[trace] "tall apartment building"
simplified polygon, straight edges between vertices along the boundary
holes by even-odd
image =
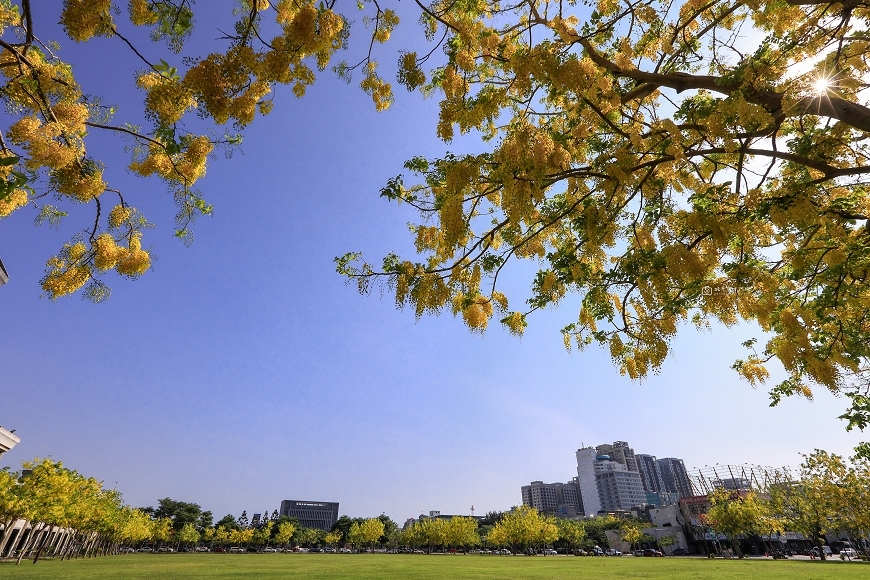
[[[684,498],[693,496],[691,485],[683,460],[676,458],[663,458],[656,461],[664,484],[664,491],[678,494],[680,498]]]
[[[547,484],[540,481],[534,481],[521,488],[523,505],[533,507],[540,512],[551,515],[564,515],[569,516],[583,513],[580,490],[576,477],[571,482],[565,483],[558,482]]]
[[[634,451],[629,446],[627,442],[621,441],[615,441],[612,445],[608,444],[599,445],[596,452],[600,455],[608,455],[612,461],[622,464],[630,471],[638,472],[639,470]]]
[[[577,450],[576,455],[578,466],[578,481],[582,496],[584,514],[594,516],[600,511],[622,511],[647,503],[640,472],[628,468],[627,464],[637,467],[634,454],[626,442],[616,442],[613,446],[586,447]],[[616,454],[622,461],[613,460],[609,454],[599,452],[609,448],[616,449]]]
[[[636,506],[646,505],[646,497],[640,475],[637,471],[632,471],[626,468],[622,463],[606,459],[607,455],[599,455],[596,460],[595,468],[596,474],[596,481],[601,509],[605,511],[626,511]]]
[[[635,457],[640,475],[643,483],[644,490],[648,492],[661,492],[665,491],[664,483],[658,466],[656,457],[645,454],[636,454]]]
[[[329,530],[338,518],[339,502],[323,502],[292,500],[283,500],[281,504],[279,513],[286,516],[298,518],[300,526],[322,530]]]

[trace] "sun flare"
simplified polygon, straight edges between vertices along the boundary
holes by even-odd
[[[830,80],[826,78],[818,78],[814,83],[813,87],[816,94],[822,95],[826,94],[830,86]]]

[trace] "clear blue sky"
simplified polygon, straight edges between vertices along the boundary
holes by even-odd
[[[0,467],[47,455],[121,490],[128,504],[146,506],[165,496],[198,503],[218,516],[276,509],[282,499],[338,500],[342,512],[356,517],[386,513],[398,521],[435,508],[449,514],[504,509],[521,502],[520,486],[536,479],[564,481],[577,473],[573,453],[581,445],[626,440],[639,452],[684,458],[688,468],[717,463],[795,464],[815,446],[847,455],[861,438],[835,419],[846,403],[822,392],[813,403],[795,399],[769,410],[766,393],[740,381],[728,366],[743,353],[739,343],[754,334],[750,327],[700,333],[689,327],[675,343],[675,355],[658,375],[639,385],[619,376],[602,350],[566,354],[558,329],[576,316],[577,301],[567,300],[559,310],[536,315],[521,341],[493,326],[484,336],[470,334],[450,314],[416,321],[412,312],[396,312],[391,297],[361,297],[334,272],[334,256],[363,249],[370,258],[413,249],[405,224],[416,216],[377,197],[380,188],[412,155],[436,155],[475,147],[474,139],[447,145],[435,139],[437,102],[399,90],[394,108],[377,114],[367,95],[326,73],[301,101],[279,88],[274,113],[249,127],[242,155],[214,160],[202,186],[216,214],[195,224],[196,242],[188,249],[172,237],[174,206],[162,183],[129,175],[123,141],[101,135],[91,149],[108,164],[107,180],[158,225],[144,239],[159,257],[152,271],[136,282],[108,277],[114,292],[109,302],[97,306],[74,297],[53,303],[39,297],[43,263],[92,215],[90,207],[78,207],[58,232],[33,227],[33,213],[23,210],[0,223],[0,253],[12,277],[0,291],[0,425],[16,430],[23,442],[0,460]],[[142,95],[132,87],[137,61],[118,39],[97,39],[81,47],[62,38],[55,24],[61,2],[37,2],[40,38],[60,40],[85,89],[122,106],[117,121],[139,119]],[[395,42],[383,52],[382,67],[391,78],[396,50],[419,36],[415,15],[406,12]],[[198,2],[198,31],[211,43],[218,23],[203,12],[219,2]],[[109,83],[97,79],[105,70],[120,70]]]

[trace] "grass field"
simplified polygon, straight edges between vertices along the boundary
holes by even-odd
[[[685,578],[690,579],[764,580],[771,579],[794,580],[832,578],[847,580],[870,578],[870,564],[861,563],[754,560],[714,560],[683,558],[677,559],[538,557],[380,555],[288,554],[237,555],[233,554],[137,554],[62,562],[46,560],[35,565],[24,561],[19,567],[11,563],[0,563],[0,576],[3,580],[42,579],[84,580],[89,579],[132,580],[243,579],[249,578],[333,580],[418,579],[443,578],[448,580],[479,579],[563,580],[576,578],[601,580],[630,578],[653,579]]]

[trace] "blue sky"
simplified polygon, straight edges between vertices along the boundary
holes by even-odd
[[[563,481],[576,474],[573,452],[581,445],[626,440],[639,452],[684,458],[688,468],[717,463],[798,464],[799,454],[817,447],[847,455],[862,437],[846,433],[837,418],[846,403],[822,392],[813,403],[794,399],[769,410],[766,393],[740,381],[728,366],[744,353],[739,343],[754,334],[751,326],[702,333],[688,327],[674,344],[675,354],[659,374],[638,385],[618,375],[603,350],[566,354],[558,329],[576,317],[577,300],[567,300],[560,309],[535,315],[526,336],[516,340],[495,325],[483,336],[471,334],[449,314],[417,321],[411,312],[396,311],[391,297],[360,296],[334,272],[333,257],[357,249],[376,259],[391,250],[409,255],[413,247],[405,224],[416,216],[377,197],[379,190],[409,157],[476,148],[474,138],[446,145],[435,138],[437,102],[399,90],[394,108],[378,114],[365,94],[325,73],[301,101],[279,88],[274,112],[248,128],[242,155],[214,160],[201,185],[216,214],[195,224],[196,242],[188,249],[172,237],[175,207],[161,182],[138,179],[125,170],[124,140],[99,135],[91,150],[108,165],[107,179],[158,225],[143,240],[160,258],[139,282],[107,278],[115,293],[98,306],[72,297],[53,303],[38,296],[44,262],[92,216],[88,207],[77,207],[59,231],[33,227],[33,214],[23,210],[0,223],[0,253],[12,278],[0,291],[0,425],[17,430],[23,442],[0,460],[0,467],[38,456],[51,456],[122,491],[130,505],[153,505],[161,496],[198,503],[216,514],[271,511],[284,499],[340,501],[342,514],[369,516],[384,512],[398,521],[435,508],[450,514],[505,509],[520,502],[520,486],[536,479]],[[84,88],[122,106],[117,121],[138,120],[142,96],[133,86],[134,56],[116,39],[97,39],[81,47],[62,38],[55,24],[60,2],[38,2],[39,37],[59,39]],[[416,17],[408,13],[393,44],[383,50],[382,67],[391,78],[396,49],[417,41]],[[199,2],[198,30],[211,44],[218,21],[203,13],[213,2]],[[98,75],[117,69],[108,83]]]

